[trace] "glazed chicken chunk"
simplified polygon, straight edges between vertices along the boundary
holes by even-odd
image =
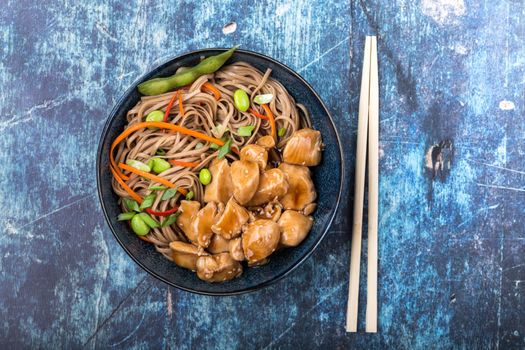
[[[266,167],[268,159],[268,154],[265,148],[256,144],[252,144],[245,146],[241,149],[240,154],[240,159],[244,161],[249,161],[257,163],[261,172],[262,171],[267,168]]]
[[[211,228],[215,220],[217,210],[217,206],[214,202],[210,202],[203,208],[197,212],[194,216],[191,223],[191,230],[193,231],[193,235],[197,235],[197,242],[199,246],[206,248],[210,244],[213,233]]]
[[[230,240],[224,238],[220,235],[216,234],[213,234],[211,241],[207,248],[207,251],[212,254],[216,254],[224,252],[229,252],[229,244]]]
[[[284,163],[279,165],[279,169],[283,171],[287,175],[289,186],[288,191],[280,201],[285,209],[302,210],[316,199],[316,193],[313,181],[312,181],[309,168],[304,166],[292,165]]]
[[[315,166],[319,164],[321,160],[321,135],[319,131],[307,128],[303,128],[294,132],[288,141],[283,152],[283,158],[284,162],[291,164],[309,166]]]
[[[259,170],[257,163],[250,161],[244,161],[234,161],[231,166],[231,175],[233,186],[233,195],[240,205],[244,205],[252,198],[257,190],[260,181]]]
[[[190,270],[195,271],[196,269],[196,264],[197,260],[200,255],[208,255],[208,253],[199,250],[195,245],[178,241],[174,241],[169,244],[172,251],[172,259],[177,265]]]
[[[241,237],[239,237],[229,241],[229,251],[231,256],[234,260],[241,261],[245,260],[245,258],[242,246],[242,242]]]
[[[183,231],[187,238],[193,242],[197,242],[197,234],[192,230],[191,223],[194,216],[199,211],[200,207],[200,203],[197,201],[193,201],[181,200],[180,205],[179,212],[181,213],[178,218],[176,223],[179,228]]]
[[[289,186],[287,178],[285,173],[279,169],[275,168],[266,171],[261,175],[258,188],[256,192],[249,202],[245,205],[250,206],[258,206],[267,203],[271,201],[275,198],[282,198],[288,191]]]
[[[246,229],[242,236],[242,243],[244,255],[248,261],[249,264],[253,264],[262,261],[274,252],[278,245],[280,238],[280,229],[278,224],[272,220],[260,219],[247,225]]]
[[[278,222],[281,232],[280,242],[283,246],[290,247],[294,247],[298,245],[305,239],[309,232],[313,224],[313,220],[311,216],[306,216],[296,211],[290,210],[286,210],[281,216]]]
[[[257,145],[261,146],[267,150],[272,148],[275,147],[275,139],[271,136],[269,134],[258,139],[256,142]]]
[[[232,194],[233,189],[231,175],[230,171],[230,167],[227,160],[223,158],[224,159],[219,160],[215,160],[209,168],[212,175],[211,183],[206,186],[204,196],[204,202],[216,202],[225,203],[228,201]]]
[[[269,219],[273,221],[277,222],[282,212],[282,206],[279,202],[278,200],[273,200],[267,204],[263,207],[257,208],[256,210],[252,210],[252,213],[256,220],[257,219]]]
[[[217,221],[211,228],[212,231],[226,239],[231,239],[236,237],[240,235],[242,226],[247,222],[249,218],[249,214],[247,210],[243,207],[238,204],[232,197],[228,202],[222,214]]]
[[[221,282],[232,279],[242,274],[242,267],[240,263],[232,258],[228,252],[207,256],[202,256],[197,259],[196,266],[198,278],[208,282]]]

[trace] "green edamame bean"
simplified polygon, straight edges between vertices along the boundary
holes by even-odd
[[[165,160],[161,158],[152,158],[148,163],[148,164],[152,169],[155,173],[159,174],[171,168],[171,165]]]
[[[145,121],[150,122],[162,122],[164,118],[164,112],[159,110],[154,110],[147,115]],[[148,129],[158,129],[155,127],[148,127]]]
[[[198,78],[203,75],[212,73],[218,70],[232,55],[238,46],[236,46],[220,54],[208,57],[195,66],[181,71],[169,77],[152,79],[138,85],[138,91],[144,95],[158,95],[183,86],[193,83]]]
[[[234,104],[237,109],[242,112],[243,112],[247,111],[250,106],[250,100],[247,93],[243,90],[241,89],[237,89],[234,93]]]
[[[148,234],[150,230],[150,228],[144,221],[141,217],[140,215],[135,215],[131,220],[131,227],[134,232],[139,236],[143,236]]]
[[[210,171],[206,168],[204,168],[200,170],[199,174],[199,178],[200,182],[204,185],[206,185],[210,184],[212,179],[212,175]]]

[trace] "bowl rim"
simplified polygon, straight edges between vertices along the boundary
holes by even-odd
[[[97,149],[96,168],[96,177],[98,198],[107,224],[118,243],[133,261],[150,275],[163,282],[171,286],[184,291],[197,294],[211,296],[230,296],[244,294],[265,288],[281,280],[297,268],[308,259],[317,248],[328,232],[338,211],[342,194],[345,169],[345,163],[339,134],[330,112],[319,95],[315,90],[304,78],[291,68],[275,59],[263,54],[249,50],[237,49],[237,52],[257,57],[270,62],[281,67],[296,78],[309,89],[321,104],[335,133],[337,145],[341,162],[340,171],[340,182],[334,209],[328,220],[326,227],[315,244],[293,265],[288,269],[266,281],[257,284],[253,286],[233,291],[215,292],[205,291],[188,287],[169,281],[144,265],[139,259],[135,257],[119,238],[112,224],[102,196],[101,169],[101,160],[103,148],[103,142],[106,138],[109,131],[109,126],[114,118],[119,107],[131,92],[136,88],[137,84],[145,78],[150,72],[158,69],[172,62],[174,63],[188,56],[193,56],[197,54],[212,51],[225,51],[230,48],[206,48],[202,49],[194,50],[182,54],[165,58],[152,64],[147,70],[131,83],[129,88],[125,90],[116,102],[107,117],[101,132]]]

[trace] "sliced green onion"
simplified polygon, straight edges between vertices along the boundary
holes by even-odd
[[[273,94],[262,94],[254,97],[253,101],[259,105],[266,104],[270,103],[273,99]]]
[[[146,213],[141,213],[139,214],[138,214],[145,224],[151,228],[157,228],[160,226],[159,223],[148,214]]]
[[[279,128],[278,132],[278,136],[281,137],[283,137],[284,136],[286,132],[286,128]]]
[[[150,194],[145,197],[139,208],[142,210],[143,210],[152,206],[157,196],[156,194]]]
[[[220,147],[218,154],[218,158],[221,159],[223,158],[230,152],[231,148],[232,141],[230,138],[224,145]]]
[[[188,200],[189,200],[193,199],[194,195],[194,192],[190,190],[186,195],[185,199]]]
[[[141,211],[137,202],[134,200],[127,198],[123,198],[124,203],[126,207],[130,210],[134,211],[139,212]]]
[[[132,219],[136,214],[135,212],[126,212],[118,215],[118,221],[124,221]]]
[[[163,149],[159,148],[158,150],[157,148],[156,155],[165,155],[166,153]]]
[[[238,128],[238,135],[241,136],[251,136],[253,131],[255,127],[254,125],[248,125],[246,126],[242,126]]]
[[[213,135],[216,137],[222,137],[225,132],[229,131],[230,130],[221,124],[220,124],[218,125],[217,125],[211,130]]]
[[[151,190],[153,190],[158,191],[165,190],[168,188],[164,186],[152,186],[148,188]]]
[[[134,160],[131,159],[126,161],[126,164],[135,168],[142,171],[149,172],[151,171],[151,167],[146,164],[142,162],[135,160]]]
[[[161,224],[160,227],[165,227],[171,225],[176,222],[180,214],[180,213],[178,210],[176,213],[172,214],[165,219]]]
[[[177,188],[171,188],[167,190],[162,194],[161,200],[168,200],[175,196],[177,192]]]

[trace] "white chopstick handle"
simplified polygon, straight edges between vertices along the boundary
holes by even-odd
[[[369,121],[368,132],[368,234],[367,289],[366,328],[366,332],[374,333],[377,332],[377,295],[378,261],[378,152],[378,146],[379,130],[378,121],[379,117],[378,74],[377,49],[377,41],[376,37],[372,37],[371,48],[370,83]]]
[[[366,156],[367,131],[368,125],[369,88],[370,74],[370,50],[371,38],[367,36],[365,43],[364,57],[362,75],[359,107],[358,128],[356,155],[355,190],[351,248],[349,288],[347,312],[346,332],[357,332],[357,327],[359,284],[361,247],[362,229],[362,220],[364,196]]]

